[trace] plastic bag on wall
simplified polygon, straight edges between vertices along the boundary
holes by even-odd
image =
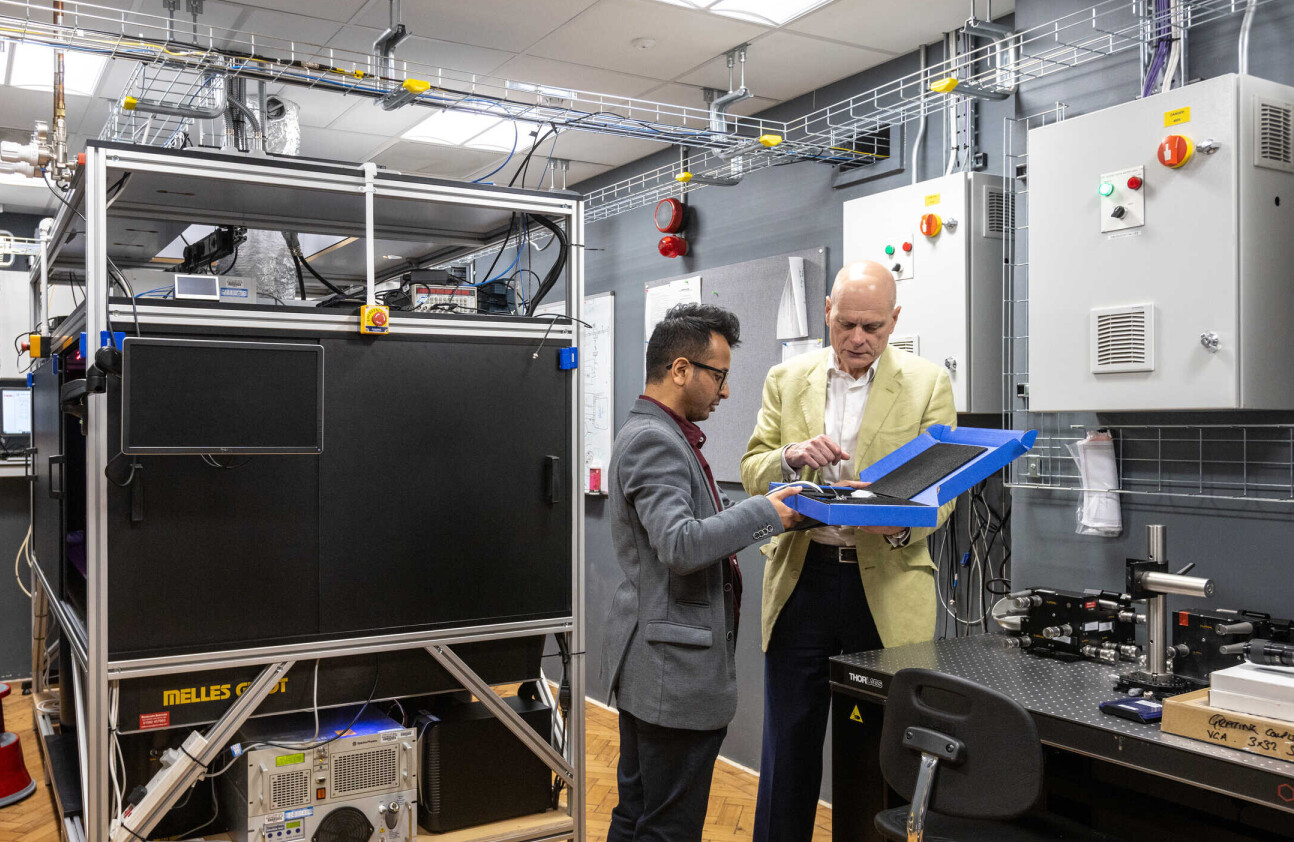
[[[1081,479],[1082,497],[1076,513],[1078,534],[1117,537],[1122,533],[1122,523],[1120,495],[1112,492],[1120,486],[1112,435],[1106,431],[1089,432],[1085,439],[1065,445],[1078,465]]]

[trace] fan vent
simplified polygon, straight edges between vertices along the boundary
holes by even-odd
[[[331,812],[322,819],[311,838],[313,842],[368,842],[373,833],[374,829],[363,812],[354,807],[342,807]]]
[[[333,759],[333,792],[336,797],[390,786],[396,782],[398,777],[398,752],[394,746],[366,751],[337,755]]]
[[[1095,373],[1154,371],[1153,346],[1153,305],[1139,305],[1129,307],[1094,310],[1091,314],[1091,370]]]
[[[309,799],[309,774],[306,769],[293,772],[280,774],[273,777],[271,781],[271,809],[281,809],[293,807],[306,803]]]
[[[1001,239],[1008,230],[1014,225],[1013,208],[1013,196],[1007,193],[1002,188],[986,188],[984,204],[984,237]]]
[[[1258,99],[1256,103],[1255,152],[1255,162],[1257,166],[1290,172],[1294,172],[1294,105]]]
[[[907,336],[891,336],[888,343],[892,347],[898,348],[911,353],[915,355],[919,355],[919,335],[909,335]]]

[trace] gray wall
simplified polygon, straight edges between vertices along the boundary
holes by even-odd
[[[650,207],[587,225],[587,292],[615,291],[617,298],[615,419],[618,428],[640,388],[644,282],[826,243],[829,280],[841,264],[842,202],[907,183],[911,170],[844,190],[832,190],[830,167],[807,163],[756,172],[735,188],[707,188],[690,195],[698,220],[688,233],[693,249],[687,258],[669,261],[657,255]],[[1294,543],[1294,524],[1281,506],[1226,507],[1208,503],[1174,504],[1129,503],[1125,509],[1125,537],[1114,541],[1074,535],[1075,496],[1017,491],[1012,522],[1014,582],[1068,588],[1101,587],[1120,589],[1124,558],[1144,552],[1144,523],[1167,523],[1171,558],[1200,562],[1199,572],[1220,578],[1217,604],[1290,613],[1294,592],[1281,551]],[[1014,100],[981,108],[980,148],[989,154],[989,171],[1001,173],[1002,117],[1028,115],[1064,101],[1071,116],[1136,98],[1140,82],[1135,51],[1026,84]],[[606,688],[596,666],[602,640],[602,620],[621,575],[613,560],[604,502],[590,499],[586,530],[589,692],[604,699]],[[758,768],[762,715],[763,676],[758,631],[752,619],[745,624],[738,645],[739,707],[722,752],[727,758]],[[1294,84],[1294,58],[1287,46],[1294,33],[1294,3],[1260,6],[1252,37],[1251,73]],[[1235,72],[1239,15],[1191,31],[1190,66],[1192,78]],[[784,120],[917,69],[917,57],[909,55],[771,110],[765,116]],[[1016,0],[1016,25],[1024,30],[1093,4],[1065,0]],[[746,583],[743,616],[754,618],[759,610],[763,558],[752,548],[739,555]],[[945,136],[942,119],[930,119],[919,178],[941,175]],[[671,150],[580,185],[583,191],[677,159]],[[830,800],[829,760],[821,793]],[[735,425],[753,427],[754,418],[728,418]],[[1271,595],[1275,583],[1286,604],[1278,604]],[[726,486],[730,496],[743,497],[738,486]],[[941,50],[933,45],[929,59],[938,62]],[[906,134],[910,146],[916,129],[913,125]],[[733,365],[743,364],[738,348]],[[722,405],[715,420],[725,420]]]

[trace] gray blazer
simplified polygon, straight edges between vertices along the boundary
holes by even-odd
[[[704,473],[684,435],[672,418],[652,402],[639,398],[615,440],[608,475],[614,549],[625,578],[614,595],[607,621],[600,669],[619,708],[648,723],[675,728],[710,731],[728,725],[737,707],[734,622],[729,597],[732,585],[726,558],[739,549],[784,531],[772,501],[758,495],[718,513]]]

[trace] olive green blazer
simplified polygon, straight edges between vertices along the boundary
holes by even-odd
[[[852,464],[854,476],[935,424],[956,425],[956,414],[949,376],[943,368],[891,345],[881,354],[863,415]],[[935,570],[925,539],[935,528],[913,528],[908,545],[894,550],[882,536],[857,531],[858,568],[872,614],[884,646],[891,647],[933,638],[936,614]],[[823,433],[830,349],[803,355],[770,369],[765,381],[761,411],[741,465],[743,485],[750,495],[767,493],[769,483],[782,481],[781,450],[785,445],[800,442]],[[801,573],[810,539],[805,530],[784,533],[760,549],[766,557],[762,605],[762,645],[766,651],[778,616],[791,594]],[[952,501],[939,508],[939,524],[943,523],[956,503]],[[800,478],[817,481],[820,472],[803,469]],[[839,443],[848,451],[852,442]]]

